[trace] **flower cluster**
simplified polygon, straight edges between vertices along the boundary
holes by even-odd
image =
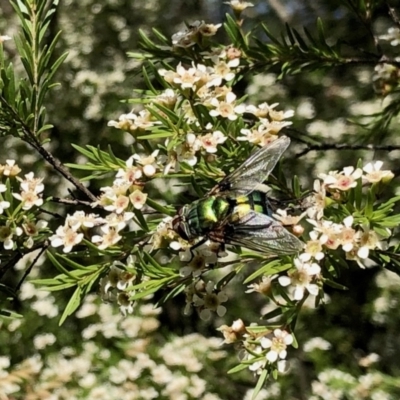
[[[118,261],[113,263],[106,276],[103,277],[100,282],[101,294],[104,301],[116,301],[120,308],[121,313],[125,315],[133,313],[134,309],[134,302],[129,299],[134,294],[133,290],[128,293],[126,289],[135,282],[136,276],[134,272],[128,272],[127,266],[134,264],[134,257],[129,257],[126,265]]]
[[[382,95],[385,96],[390,93],[397,89],[400,81],[400,69],[394,64],[386,63],[387,56],[383,56],[380,63],[375,66],[373,78],[374,86],[375,90]],[[379,36],[379,39],[389,42],[391,46],[396,47],[400,44],[400,29],[396,27],[390,27],[386,34]],[[399,61],[399,57],[394,57],[394,61]]]
[[[23,240],[19,240],[25,248],[32,248],[37,238],[46,230],[47,222],[37,218],[37,208],[42,206],[44,202],[43,197],[44,186],[42,178],[35,178],[34,173],[30,172],[23,177],[19,176],[21,169],[14,160],[8,159],[4,165],[0,163],[0,177],[2,181],[0,185],[0,240],[5,250],[12,250],[16,245],[16,241],[19,237]],[[19,201],[13,201],[13,198]]]
[[[216,312],[221,317],[225,315],[227,308],[221,304],[228,300],[228,296],[224,290],[218,290],[215,286],[214,282],[210,281],[206,283],[201,280],[194,282],[185,288],[186,299],[185,314],[189,314],[192,306],[194,305],[200,314],[201,319],[208,320],[211,316],[211,312]]]
[[[48,332],[35,335],[32,341],[32,355],[22,360],[17,364],[12,364],[10,355],[2,354],[0,358],[0,397],[5,399],[20,396],[34,400],[51,396],[55,398],[106,399],[133,399],[178,398],[212,400],[219,400],[217,385],[210,385],[204,372],[212,369],[216,362],[227,355],[220,348],[220,339],[213,337],[206,338],[195,333],[179,337],[171,336],[163,342],[158,334],[160,326],[159,316],[161,309],[149,304],[141,304],[137,309],[137,314],[122,316],[111,305],[102,303],[95,294],[88,295],[77,313],[82,330],[77,331],[73,342],[67,345],[60,345],[56,331],[50,331],[52,324],[56,325],[58,310],[51,314],[44,314],[49,308],[44,301],[54,299],[51,293],[37,290],[29,283],[24,283],[21,289],[21,295],[23,299],[31,298],[35,306],[25,322],[21,319],[10,321],[0,320],[0,329],[10,335],[27,331],[38,316],[52,318],[46,325]],[[115,345],[106,347],[97,340],[96,335]],[[150,388],[147,381],[150,377],[153,383]],[[74,346],[79,342],[83,346]],[[99,375],[107,377],[106,381]]]
[[[103,224],[100,227],[100,235],[93,235],[91,239],[92,242],[97,244],[100,250],[104,250],[118,243],[123,237],[118,233],[125,228],[130,220],[134,217],[132,212],[126,212],[121,214],[113,213],[109,214],[103,219],[99,219],[99,224]]]
[[[86,228],[91,228],[102,223],[102,219],[97,215],[93,214],[85,215],[82,211],[78,211],[71,215],[67,215],[65,222],[63,226],[58,227],[54,235],[49,238],[53,247],[58,247],[63,246],[63,252],[66,253],[70,252],[72,248],[82,242],[85,234],[80,231]]]
[[[286,369],[286,364],[287,350],[288,346],[292,345],[294,341],[293,335],[287,331],[282,329],[275,329],[267,334],[254,333],[255,328],[259,329],[263,327],[253,325],[247,328],[247,332],[243,336],[244,339],[243,344],[246,351],[245,356],[246,363],[249,363],[249,369],[255,373],[260,375],[263,370],[267,369],[270,371],[276,369],[280,372],[284,372]]]
[[[22,210],[30,210],[33,206],[39,207],[43,204],[42,193],[44,189],[43,178],[35,178],[33,172],[26,174],[24,179],[17,175],[22,171],[15,162],[15,160],[6,160],[6,165],[0,165],[0,176],[4,178],[16,178],[20,183],[20,192],[13,192],[13,197],[22,202]],[[10,202],[0,199],[0,214],[2,214],[5,209],[10,207]],[[0,193],[6,192],[7,186],[4,184],[0,184]]]
[[[21,193],[13,193],[14,197],[22,202],[22,210],[30,210],[34,206],[39,207],[43,204],[42,193],[44,189],[44,186],[42,182],[43,178],[35,178],[33,172],[29,172],[31,173],[26,174],[24,179],[17,177],[17,180],[20,181],[20,185]]]
[[[400,43],[400,29],[396,27],[390,27],[387,32],[388,33],[380,36],[378,37],[382,40],[389,41],[392,46],[398,46]]]
[[[88,234],[88,229],[99,226],[99,230],[97,234],[91,236],[91,241],[96,244],[100,250],[104,250],[118,243],[122,238],[120,231],[124,229],[134,216],[133,210],[141,209],[144,205],[147,198],[147,194],[143,193],[144,177],[150,178],[155,174],[159,166],[157,159],[158,151],[154,151],[151,155],[147,157],[135,154],[126,161],[124,167],[119,168],[115,176],[112,186],[107,186],[100,189],[102,193],[99,197],[97,201],[93,203],[93,207],[100,207],[109,213],[104,218],[94,214],[86,214],[82,211],[78,211],[72,216],[67,216],[64,225],[59,227],[51,238],[51,245],[54,247],[64,246],[63,252],[70,252],[74,246],[80,243],[84,239],[84,234]]]
[[[357,261],[360,267],[364,268],[364,262],[368,258],[370,250],[383,249],[385,245],[382,237],[366,224],[356,223],[354,215],[346,215],[340,223],[324,218],[324,212],[327,206],[336,207],[336,203],[345,202],[349,191],[359,185],[363,185],[383,183],[390,181],[394,176],[391,171],[381,169],[384,164],[380,161],[368,164],[362,168],[347,167],[340,171],[332,171],[327,174],[321,174],[319,180],[314,181],[314,192],[310,199],[307,213],[309,217],[307,220],[312,229],[309,233],[310,238],[305,244],[304,251],[294,259],[294,270],[290,270],[287,276],[281,276],[277,279],[284,288],[290,286],[293,290],[293,298],[298,301],[303,299],[306,292],[315,296],[320,292],[318,283],[321,279],[321,266],[326,252],[341,248],[345,253],[346,259]],[[386,237],[390,237],[390,230],[386,229]]]
[[[159,107],[165,107],[186,123],[186,128],[181,131],[174,131],[166,140],[164,146],[160,146],[156,152],[167,149],[166,153],[160,155],[159,162],[163,164],[163,173],[179,172],[181,162],[193,166],[198,163],[200,155],[206,156],[207,162],[213,161],[217,158],[211,156],[218,153],[218,149],[227,139],[227,127],[230,121],[241,119],[243,126],[237,139],[262,146],[275,140],[279,131],[290,124],[286,119],[293,116],[293,111],[277,111],[277,103],[271,105],[264,103],[258,106],[243,104],[230,87],[245,63],[241,51],[232,47],[212,47],[201,51],[205,62],[186,65],[179,63],[175,68],[161,69],[156,72],[162,85],[167,87],[164,92],[151,98],[146,109],[137,113],[133,112],[121,115],[118,121],[110,121],[109,125],[137,135],[139,131],[164,132],[171,129],[171,124],[165,125],[165,119],[169,116]],[[172,37],[172,46],[189,47],[199,43],[198,38],[208,32],[214,33],[219,26],[208,25],[198,21],[189,26],[187,30],[178,33]],[[150,177],[154,175],[156,163],[145,160],[155,168],[148,168],[149,174],[143,169],[144,176]],[[206,110],[208,114],[208,121],[204,124],[200,116]],[[251,116],[250,120],[242,118],[245,113]]]

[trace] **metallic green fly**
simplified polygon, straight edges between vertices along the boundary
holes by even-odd
[[[289,232],[273,217],[264,182],[290,143],[290,138],[282,136],[270,144],[261,148],[253,154],[238,168],[219,182],[213,189],[202,198],[182,207],[172,221],[173,230],[187,241],[203,238],[192,249],[209,239],[214,242],[225,244],[239,245],[251,250],[259,251],[271,255],[285,255],[299,252],[304,244],[295,236]]]

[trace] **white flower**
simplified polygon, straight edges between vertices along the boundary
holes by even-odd
[[[275,103],[271,105],[269,105],[269,104],[265,102],[257,106],[251,105],[246,106],[246,112],[250,113],[258,117],[259,118],[265,118],[269,115],[270,111],[276,107],[280,103]]]
[[[193,65],[192,68],[185,69],[182,65],[183,64],[179,63],[176,69],[176,73],[172,82],[178,85],[183,89],[196,89],[195,85],[200,79],[197,68]]]
[[[357,252],[357,256],[362,259],[366,259],[369,255],[369,251],[377,248],[383,250],[383,244],[380,240],[379,236],[373,231],[364,226],[364,230],[362,233],[361,231],[357,232],[358,237],[359,241],[359,248]]]
[[[5,41],[11,40],[11,37],[7,35],[0,35],[0,44],[4,42]]]
[[[139,130],[145,130],[161,122],[157,121],[151,121],[152,116],[148,110],[141,110],[138,115],[132,112],[127,114],[123,114],[120,116],[118,121],[110,120],[107,125],[115,128],[132,132]]]
[[[178,146],[176,150],[177,156],[177,161],[186,163],[191,166],[194,166],[197,162],[196,152],[201,149],[201,143],[199,139],[192,133],[188,133],[186,136],[186,140],[183,144]],[[175,166],[175,170],[177,169]]]
[[[7,201],[0,201],[0,214],[3,214],[4,210],[10,207],[10,203]]]
[[[204,36],[214,36],[219,28],[223,25],[221,24],[207,24],[203,22],[205,21],[200,21],[200,23],[198,25],[197,29],[200,34]]]
[[[314,192],[310,198],[310,206],[307,210],[307,215],[311,218],[319,220],[323,217],[325,205],[326,194],[325,185],[323,185],[319,179],[315,179],[313,186]]]
[[[247,8],[250,7],[254,7],[254,4],[250,2],[247,2],[239,0],[231,0],[227,2],[224,3],[230,5],[232,9],[236,11],[241,12]]]
[[[183,276],[187,276],[191,275],[194,277],[198,277],[203,273],[206,266],[217,262],[217,252],[213,250],[209,243],[204,243],[203,245],[198,247],[194,250],[189,248],[179,253],[179,257],[180,261],[189,263],[180,269],[180,274]],[[170,242],[170,246],[172,249],[174,244],[179,244],[179,249],[177,249],[178,246],[174,246],[178,251],[182,247],[180,242]]]
[[[141,156],[137,154],[135,154],[132,156],[137,162],[139,164],[142,166],[143,174],[147,176],[148,177],[153,177],[156,172],[157,167],[156,158],[158,156],[159,150],[155,150],[150,156]]]
[[[66,219],[67,224],[74,230],[78,230],[81,226],[83,226],[87,228],[91,228],[93,227],[104,223],[104,219],[100,217],[96,214],[90,213],[92,214],[86,214],[82,211],[77,211],[72,215],[68,215]]]
[[[393,46],[398,46],[400,43],[400,29],[396,27],[390,27],[387,34],[379,36],[379,38],[383,40],[390,41],[390,44]]]
[[[281,209],[277,209],[275,214],[272,215],[274,218],[282,223],[282,225],[297,225],[300,221],[306,214],[306,213],[300,214],[302,215],[296,216],[288,215],[286,210]]]
[[[171,89],[166,89],[166,90],[157,96],[154,100],[155,104],[159,104],[169,108],[174,106],[176,103],[178,99],[178,95]]]
[[[34,191],[23,191],[20,193],[13,193],[14,198],[18,199],[19,200],[23,203],[22,209],[25,210],[29,210],[34,206],[40,207],[43,203],[43,199]]]
[[[271,122],[275,121],[279,122],[287,118],[290,118],[294,116],[294,110],[282,111],[276,111],[275,108],[280,103],[275,103],[271,105],[267,103],[263,103],[256,107],[253,105],[248,105],[246,108],[246,112],[254,114],[255,116],[259,118],[264,122]],[[270,118],[268,120],[264,119],[268,117]]]
[[[258,374],[262,374],[261,373],[265,367],[267,360],[265,359],[261,359],[263,360],[256,361],[249,365],[249,370],[250,370]],[[260,356],[261,356],[262,351],[262,347],[261,346],[257,346],[257,347],[252,349],[253,354],[249,353],[247,355],[247,360],[251,361],[251,360]]]
[[[301,261],[306,262],[310,261],[312,257],[313,258],[318,261],[323,259],[324,258],[324,254],[321,241],[318,238],[319,234],[315,231],[311,231],[310,236],[311,240],[307,241],[305,245],[304,253],[300,254],[299,257]]]
[[[130,194],[129,197],[130,202],[131,202],[135,209],[141,209],[145,203],[148,195],[139,190],[136,190]]]
[[[98,244],[98,248],[101,250],[104,250],[109,247],[117,243],[119,243],[117,242],[123,238],[118,234],[118,232],[115,228],[108,226],[110,225],[105,225],[100,228],[104,232],[103,236],[98,235],[94,235],[92,238],[92,242]]]
[[[295,257],[294,262],[297,271],[288,274],[290,276],[282,276],[278,278],[280,284],[285,287],[290,285],[294,286],[294,300],[301,300],[304,296],[305,289],[312,295],[316,296],[319,291],[318,284],[311,283],[315,276],[320,273],[321,269],[319,265],[315,263],[304,263],[299,259]]]
[[[125,228],[127,224],[127,222],[131,220],[133,218],[134,214],[131,212],[125,212],[120,214],[112,213],[106,216],[105,221],[108,226],[113,228],[117,231],[119,231]]]
[[[247,141],[256,144],[260,146],[265,146],[275,141],[279,137],[275,134],[271,133],[269,128],[262,124],[256,128],[251,130],[249,129],[241,129],[240,133],[244,136],[238,136],[237,140],[242,141]]]
[[[338,189],[344,191],[346,191],[357,186],[357,181],[362,175],[362,171],[360,168],[354,169],[353,165],[345,168],[341,172],[333,171],[329,172],[329,174],[320,174],[320,178],[323,179],[325,185],[331,189]]]
[[[339,240],[341,244],[344,251],[347,252],[351,251],[356,243],[356,231],[352,228],[351,227],[354,221],[354,217],[350,215],[343,220],[344,225],[340,233]]]
[[[17,236],[21,235],[19,233],[19,228],[18,228],[14,231],[13,229],[8,226],[3,226],[1,227],[0,228],[0,242],[3,242],[3,245],[5,250],[9,250],[13,249],[14,245],[13,238],[14,232]]]
[[[51,333],[47,333],[43,334],[40,334],[35,336],[33,340],[34,347],[38,350],[42,350],[46,347],[55,343],[56,341],[56,337]]]
[[[24,180],[19,177],[16,178],[21,182],[20,184],[21,190],[27,192],[31,191],[36,193],[37,194],[41,193],[44,189],[43,178],[34,178],[34,174],[35,173],[31,172],[27,174],[26,174]]]
[[[226,81],[231,81],[235,76],[235,72],[232,71],[232,68],[236,68],[239,66],[240,60],[239,58],[234,59],[227,62],[218,58],[220,57],[213,57],[212,60],[215,63],[214,67],[214,71],[211,75],[211,80],[207,84],[208,87],[213,86],[221,86],[223,78]]]
[[[227,118],[232,121],[238,118],[237,114],[241,114],[245,111],[245,107],[243,105],[235,106],[236,95],[232,92],[228,92],[225,97],[225,100],[221,101],[216,98],[211,98],[210,104],[216,109],[210,110],[209,114],[214,117],[220,116],[224,118]]]
[[[383,166],[383,162],[381,161],[377,161],[373,163],[372,162],[367,164],[363,167],[363,169],[366,173],[363,177],[363,179],[370,183],[374,183],[379,182],[382,180],[387,182],[387,181],[391,180],[394,176],[393,172],[389,170],[385,170],[381,171],[381,167]]]
[[[193,295],[193,301],[195,306],[202,308],[200,315],[201,319],[205,320],[209,319],[211,314],[210,311],[217,311],[218,316],[222,317],[226,312],[226,308],[220,304],[228,300],[228,296],[224,291],[220,291],[217,293],[214,292],[214,282],[209,281],[206,286],[206,293],[203,294],[203,297],[201,297],[196,294]]]
[[[292,122],[290,121],[272,120],[271,122],[269,119],[264,118],[260,118],[261,123],[269,133],[277,135],[283,128],[292,125]]]
[[[127,182],[131,184],[134,183],[139,180],[142,176],[142,172],[141,168],[140,168],[135,165],[133,165],[133,161],[135,160],[134,156],[131,156],[126,162],[126,167],[123,169],[119,169],[116,175],[116,179],[117,178],[114,182],[114,184],[122,184],[122,185]]]
[[[70,252],[74,246],[78,244],[82,241],[84,236],[83,233],[78,233],[67,224],[66,225],[58,227],[55,235],[53,235],[49,238],[53,247],[58,247],[63,245],[64,247],[63,252],[66,253]]]
[[[214,131],[213,133],[209,133],[205,135],[200,137],[200,141],[202,145],[203,148],[209,153],[216,153],[217,151],[217,145],[225,142],[227,138],[221,131]]]
[[[310,224],[314,225],[314,231],[321,233],[321,235],[319,238],[320,243],[326,247],[334,250],[338,248],[340,244],[340,234],[342,230],[342,225],[331,222],[333,221],[323,220],[318,220],[318,221],[311,219],[306,219]]]
[[[303,348],[304,352],[311,352],[315,350],[316,349],[325,351],[331,349],[331,344],[323,338],[321,337],[315,337],[311,339],[304,343]]]
[[[280,329],[274,329],[274,338],[270,339],[266,337],[263,337],[260,342],[262,347],[266,349],[270,349],[266,355],[266,359],[271,363],[275,363],[278,359],[285,359],[287,355],[287,347],[293,343],[293,336],[289,333]]]
[[[7,159],[5,165],[0,165],[0,170],[4,176],[11,176],[9,177],[17,176],[21,170],[18,165],[17,165],[15,160],[9,159]]]

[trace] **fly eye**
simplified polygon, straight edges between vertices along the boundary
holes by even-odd
[[[183,223],[179,223],[179,225],[177,227],[176,231],[181,238],[187,241],[189,241],[189,238],[186,232],[185,227]]]
[[[189,241],[189,238],[187,233],[187,229],[184,229],[187,227],[187,223],[183,220],[182,216],[178,214],[179,215],[175,216],[172,222],[172,227],[175,232],[183,239],[187,241]]]

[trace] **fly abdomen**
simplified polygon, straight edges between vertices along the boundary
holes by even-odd
[[[250,209],[262,214],[270,216],[272,215],[272,210],[270,207],[267,195],[263,192],[258,191],[254,191],[249,194],[245,196],[241,196],[236,198],[236,204],[239,210],[243,212],[247,209]]]

